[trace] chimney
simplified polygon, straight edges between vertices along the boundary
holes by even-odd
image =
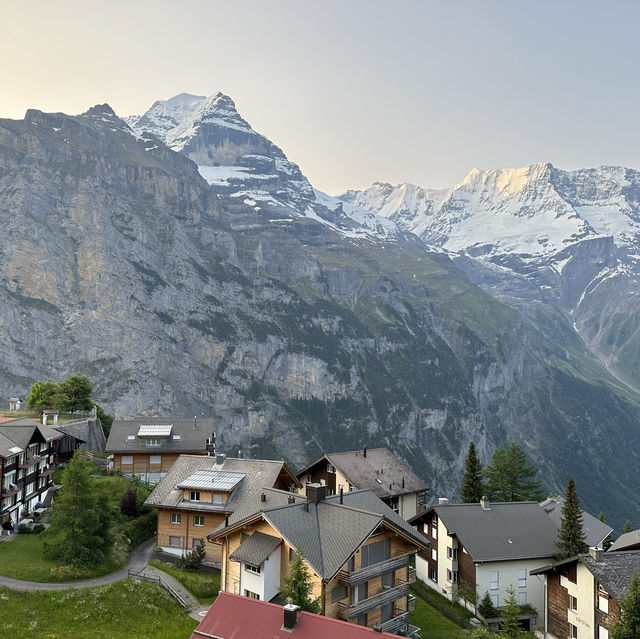
[[[261,502],[266,502],[266,495],[263,491],[261,494]]]
[[[296,625],[297,621],[297,614],[300,609],[300,606],[289,603],[283,607],[283,624],[281,628],[283,630],[291,632]]]
[[[402,483],[401,485],[404,490],[405,488],[405,478],[403,475],[402,479]]]
[[[206,444],[205,449],[208,456],[215,455],[216,451],[216,435],[214,430],[211,437],[206,439]]]
[[[326,486],[322,484],[318,483],[306,483],[306,495],[309,501],[317,504],[319,502],[324,500],[326,496]]]
[[[482,496],[480,500],[480,505],[483,510],[491,510],[490,506],[490,502],[487,496]]]
[[[226,528],[229,524],[229,515],[227,515],[229,514],[225,515],[225,526]]]
[[[218,453],[217,455],[216,453],[216,464],[219,465],[224,465],[226,457],[226,455],[222,453]]]
[[[603,560],[603,556],[604,552],[603,549],[598,548],[594,547],[589,547],[589,553],[592,558],[594,561],[599,562]]]
[[[339,502],[342,506],[343,503],[343,500],[344,490],[342,486],[341,485],[339,492]]]
[[[288,498],[288,504],[292,504],[295,503],[295,496],[291,495],[289,495]]]
[[[46,413],[44,412],[43,411],[42,418],[42,423],[43,425],[47,425],[47,419],[48,417]]]
[[[367,454],[367,449],[366,445],[364,446],[363,447],[363,453],[362,453],[364,458],[366,458]]]
[[[445,497],[441,497],[439,498],[438,499],[438,505],[444,505],[449,503],[449,499]]]

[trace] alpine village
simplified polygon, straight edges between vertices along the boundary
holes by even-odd
[[[632,3],[535,3],[410,0],[187,2],[79,3],[3,3],[3,89],[0,101],[0,639],[640,639],[640,170],[630,168],[637,120],[637,7]]]

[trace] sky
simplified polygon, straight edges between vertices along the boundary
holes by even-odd
[[[76,114],[107,101],[120,116],[144,113],[154,101],[185,92],[208,96],[220,90],[233,98],[241,115],[258,131],[280,146],[317,188],[336,195],[349,188],[367,188],[373,181],[410,182],[432,188],[452,187],[471,170],[518,166],[547,161],[566,169],[614,164],[640,168],[640,86],[638,82],[640,2],[630,1],[516,0],[321,0],[133,0],[102,3],[73,0],[32,0],[28,3],[0,0],[0,118],[23,118],[27,108]]]

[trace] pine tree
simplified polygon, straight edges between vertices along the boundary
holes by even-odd
[[[463,503],[478,503],[484,494],[484,487],[482,477],[482,466],[476,452],[475,447],[472,441],[469,446],[462,477],[461,486],[461,498]]]
[[[583,516],[580,507],[574,479],[570,476],[568,483],[562,508],[561,525],[558,534],[557,546],[559,550],[557,557],[559,559],[565,559],[587,551],[588,547],[585,541],[586,536],[583,529]]]
[[[532,465],[527,464],[526,456],[523,449],[517,444],[512,442],[505,448],[495,448],[491,462],[484,472],[487,482],[486,487],[489,498],[495,501],[540,501],[544,496],[540,489],[541,482],[534,479],[537,474],[536,468]]]
[[[305,556],[302,549],[298,547],[295,552],[295,558],[291,566],[289,575],[283,576],[284,586],[280,588],[280,595],[294,604],[300,606],[302,610],[314,613],[319,613],[320,609],[320,598],[312,599],[313,582],[305,561]]]
[[[494,618],[499,616],[499,613],[493,604],[489,592],[485,592],[485,593],[478,607],[478,613],[485,619]]]
[[[634,573],[627,587],[625,595],[619,602],[619,613],[610,630],[611,639],[640,639],[640,581],[637,573]]]
[[[627,520],[624,525],[623,532],[624,533],[632,532],[633,528],[631,523],[630,520]]]
[[[97,488],[90,480],[90,465],[82,459],[77,450],[62,477],[62,489],[56,499],[50,515],[51,525],[48,532],[48,540],[44,546],[45,558],[58,560],[68,563],[97,563],[107,558],[114,542],[111,532],[111,522],[112,516],[105,492]]]
[[[509,639],[519,639],[521,632],[518,618],[520,613],[520,609],[516,602],[514,589],[511,585],[507,590],[507,597],[505,600],[505,606],[502,610],[502,619],[500,625],[500,632]]]

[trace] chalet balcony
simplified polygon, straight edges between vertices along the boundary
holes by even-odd
[[[372,596],[357,603],[349,605],[342,603],[338,603],[338,614],[340,618],[347,621],[360,615],[407,596],[409,592],[409,583],[405,582],[400,585],[382,591]]]
[[[416,579],[416,572],[415,568],[411,567],[410,566],[407,579],[400,578],[396,578],[395,583],[396,586],[407,585],[415,583]]]
[[[26,460],[23,463],[19,464],[18,468],[23,469],[28,468],[39,462],[43,460],[43,457],[40,455],[36,455]]]
[[[389,620],[380,624],[381,631],[396,634],[407,631],[409,624],[409,613],[404,611]]]
[[[383,574],[409,566],[410,554],[405,553],[356,571],[350,572],[343,570],[338,574],[338,578],[352,586],[358,585]]]
[[[44,477],[52,475],[56,468],[57,467],[53,465],[49,465],[42,469],[39,474],[42,477]]]
[[[20,492],[21,488],[20,490],[17,485],[14,484],[10,485],[6,488],[7,489],[3,488],[0,492],[3,498],[13,496]]]

